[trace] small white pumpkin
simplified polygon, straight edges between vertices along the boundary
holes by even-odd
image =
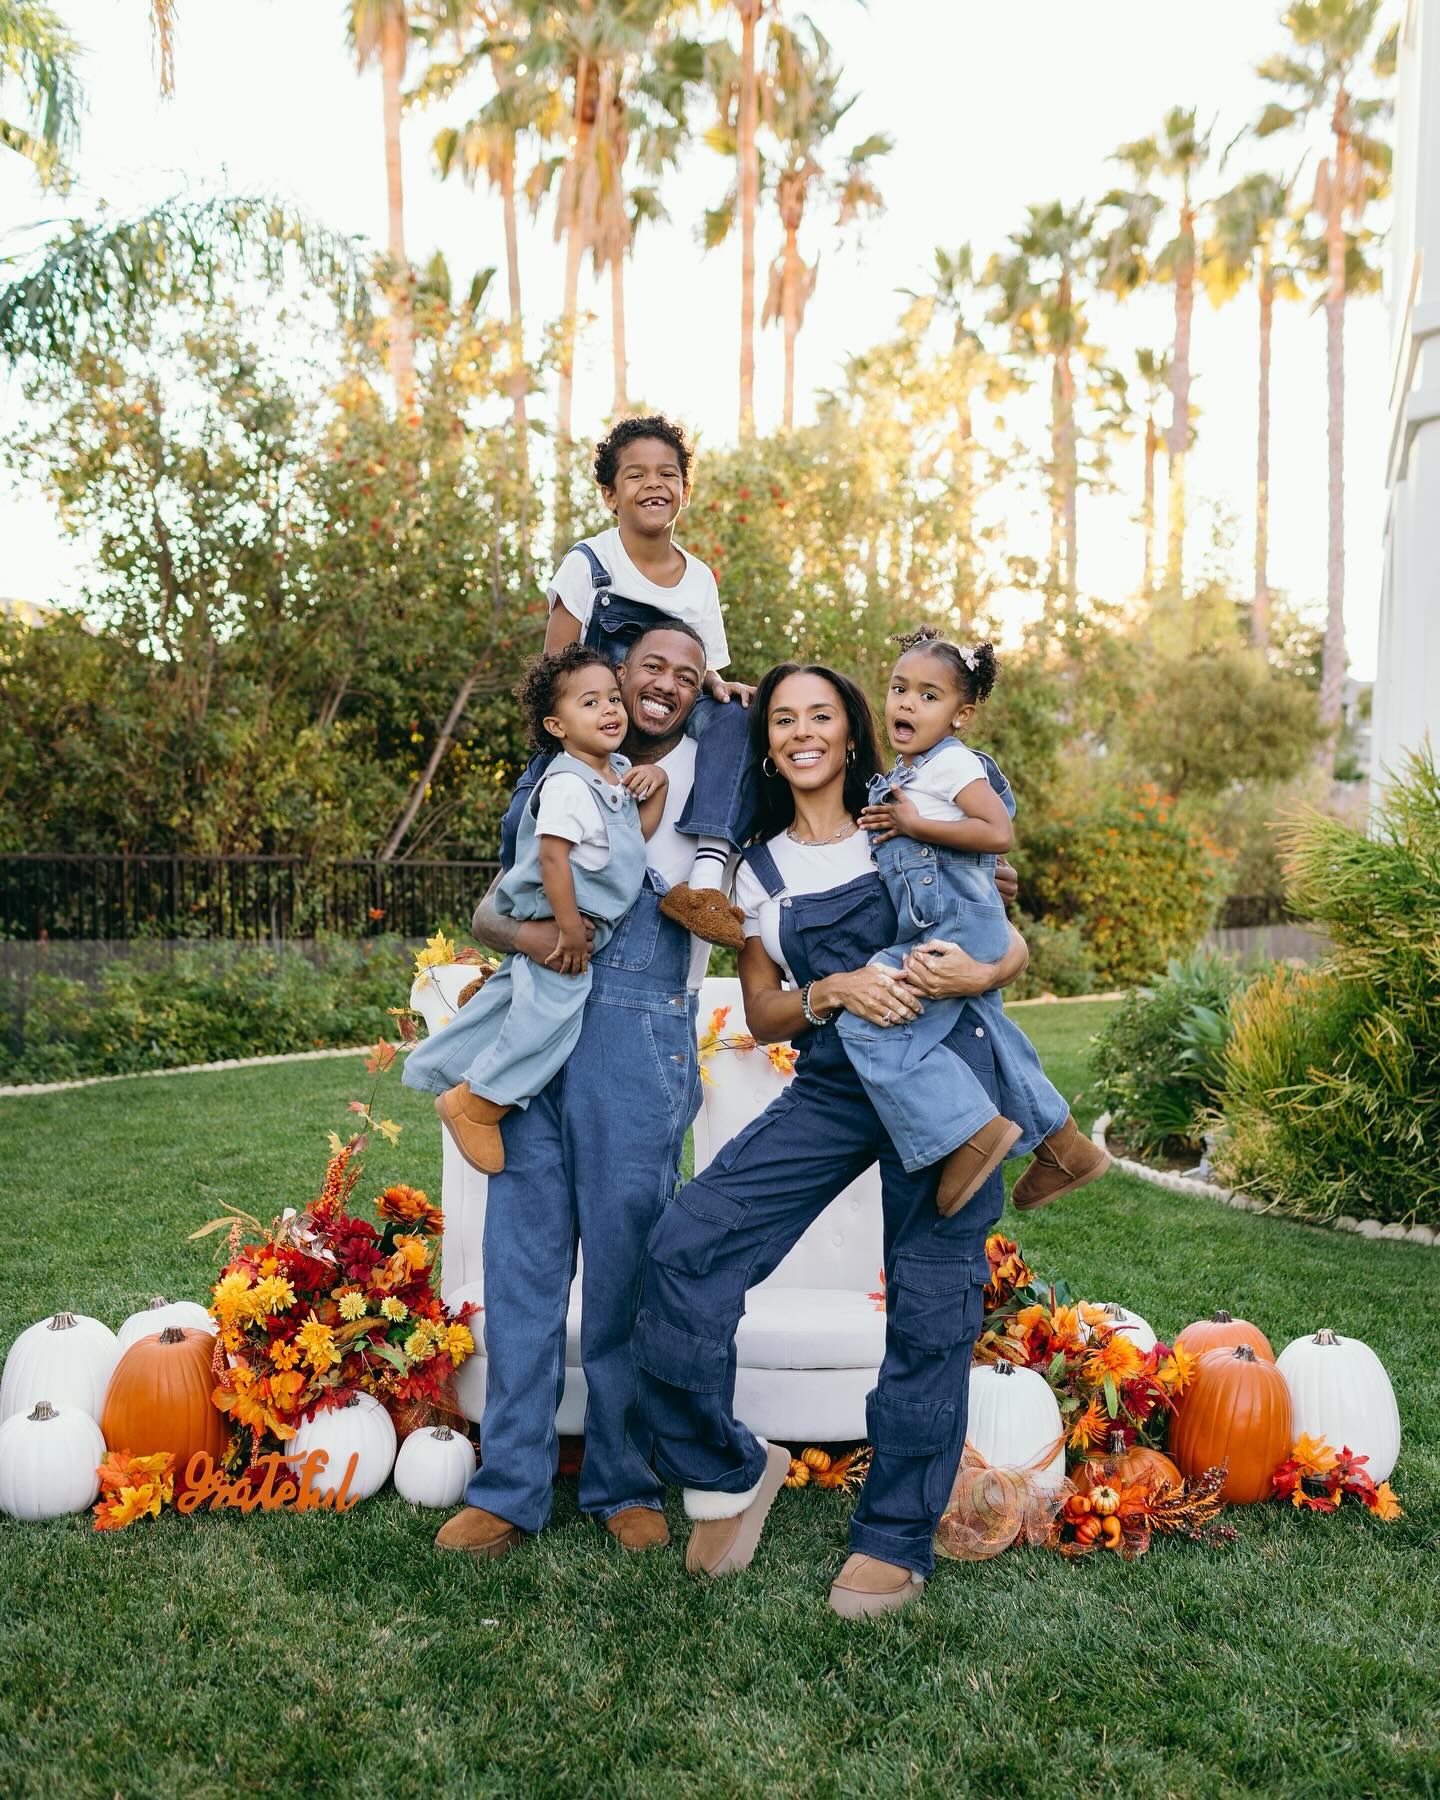
[[[467,1437],[443,1426],[422,1428],[411,1433],[400,1447],[394,1469],[395,1486],[401,1497],[414,1504],[434,1508],[445,1508],[459,1504],[477,1465],[475,1452]]]
[[[1106,1323],[1118,1334],[1123,1334],[1131,1341],[1142,1356],[1147,1355],[1157,1342],[1157,1335],[1148,1322],[1140,1315],[1117,1303],[1098,1303],[1104,1312]]]
[[[62,1311],[29,1327],[18,1336],[6,1359],[0,1385],[0,1423],[29,1410],[42,1398],[57,1407],[74,1406],[98,1420],[120,1351],[114,1331],[99,1321],[86,1315]]]
[[[117,1334],[118,1347],[121,1355],[143,1337],[155,1335],[168,1328],[201,1329],[215,1336],[219,1325],[202,1304],[187,1300],[168,1302],[160,1295],[149,1300],[146,1307],[130,1315],[122,1324]]]
[[[1362,1340],[1342,1337],[1327,1327],[1289,1343],[1276,1360],[1290,1390],[1294,1435],[1323,1439],[1336,1451],[1348,1446],[1355,1454],[1369,1457],[1365,1469],[1376,1482],[1387,1479],[1395,1467],[1401,1445],[1401,1426],[1392,1384],[1378,1356]]]
[[[453,1311],[458,1311],[463,1303],[473,1303],[482,1310],[470,1318],[469,1323],[477,1348],[461,1365],[454,1377],[455,1402],[465,1417],[473,1423],[479,1423],[483,1416],[487,1390],[487,1365],[482,1332],[484,1313],[484,1289],[483,1278],[457,1286],[446,1294],[446,1304]]]
[[[371,1396],[363,1393],[355,1396],[346,1406],[323,1410],[303,1424],[286,1446],[286,1462],[298,1469],[313,1450],[325,1450],[328,1460],[325,1468],[311,1481],[314,1492],[333,1493],[342,1486],[351,1455],[359,1458],[346,1494],[346,1500],[369,1498],[384,1484],[396,1459],[396,1430],[387,1410]]]
[[[970,1370],[967,1443],[993,1467],[1017,1471],[1030,1476],[1042,1492],[1055,1493],[1065,1477],[1064,1428],[1056,1398],[1045,1379],[1035,1371],[1002,1360],[992,1365],[975,1365]],[[1054,1446],[1047,1462],[1039,1460]]]
[[[81,1512],[93,1504],[99,1491],[98,1466],[105,1460],[106,1448],[98,1423],[86,1412],[74,1406],[55,1407],[47,1400],[38,1400],[30,1412],[17,1414],[0,1425],[0,1511],[18,1520],[35,1521]]]

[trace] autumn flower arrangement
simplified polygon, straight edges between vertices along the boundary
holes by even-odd
[[[1295,1509],[1326,1513],[1338,1511],[1346,1497],[1358,1501],[1376,1518],[1388,1522],[1403,1517],[1403,1512],[1387,1480],[1376,1484],[1364,1466],[1369,1458],[1344,1447],[1337,1453],[1326,1441],[1303,1435],[1293,1444],[1290,1457],[1277,1469],[1271,1480],[1276,1498],[1287,1499]]]
[[[698,1047],[699,1068],[702,1081],[710,1084],[714,1080],[706,1065],[718,1052],[727,1051],[745,1054],[762,1047],[766,1057],[777,1074],[787,1078],[793,1074],[798,1054],[789,1044],[772,1044],[760,1046],[755,1038],[748,1033],[726,1034],[725,1026],[732,1008],[728,1005],[715,1008],[699,1038]]]

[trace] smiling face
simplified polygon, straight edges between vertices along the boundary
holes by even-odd
[[[892,747],[905,758],[924,753],[947,736],[963,732],[974,716],[975,706],[964,697],[956,672],[945,658],[918,647],[905,653],[894,667],[885,703],[885,725]]]
[[[603,762],[611,752],[619,750],[625,735],[627,719],[614,669],[595,662],[562,676],[552,704],[554,710],[544,718],[545,729],[568,751],[588,761]]]
[[[647,632],[637,640],[619,674],[625,707],[633,730],[642,738],[656,740],[678,738],[702,689],[706,659],[702,647],[685,633],[660,629]]]
[[[851,746],[847,714],[839,692],[822,677],[800,671],[781,680],[770,697],[767,719],[769,754],[782,778],[797,792],[812,793],[845,779],[847,752]]]
[[[639,437],[624,445],[618,454],[615,486],[602,489],[603,498],[620,525],[637,534],[658,536],[669,533],[689,497],[678,454],[671,445],[658,438]]]

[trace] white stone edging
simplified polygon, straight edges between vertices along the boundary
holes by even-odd
[[[1106,1111],[1097,1118],[1090,1134],[1093,1142],[1112,1156],[1113,1166],[1122,1172],[1173,1192],[1203,1195],[1240,1210],[1258,1213],[1272,1212],[1290,1222],[1356,1233],[1366,1238],[1413,1242],[1433,1247],[1440,1245],[1440,1234],[1430,1227],[1418,1224],[1407,1229],[1397,1222],[1384,1223],[1375,1219],[1358,1220],[1347,1214],[1331,1220],[1300,1219],[1276,1210],[1271,1204],[1215,1183],[1156,1168],[1138,1161],[1120,1156],[1110,1149],[1106,1136],[1112,1115]]]
[[[345,1057],[366,1053],[373,1045],[359,1045],[350,1047],[336,1047],[300,1052],[229,1059],[200,1064],[133,1071],[116,1074],[43,1083],[0,1085],[0,1098],[46,1094],[132,1080],[225,1071],[254,1067]]]
[[[1021,1006],[1080,1004],[1102,1001],[1117,1001],[1126,997],[1124,989],[1076,996],[1058,996],[1052,993],[1047,993],[1025,999],[1004,1001],[1006,1012]]]

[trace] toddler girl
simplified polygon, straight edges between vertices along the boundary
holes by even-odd
[[[557,948],[543,966],[520,954],[510,955],[446,1026],[411,1051],[403,1075],[405,1085],[437,1092],[436,1109],[461,1154],[473,1167],[492,1175],[505,1167],[499,1122],[514,1105],[525,1106],[561,1068],[576,1043],[590,986],[588,919],[594,927],[593,949],[601,949],[640,893],[646,865],[645,841],[660,822],[668,781],[662,768],[632,765],[617,751],[628,725],[612,663],[601,651],[577,644],[539,659],[515,692],[530,721],[533,746],[556,752],[528,796],[518,828],[515,859],[495,890],[495,907],[517,921],[553,917],[559,930]]]
[[[896,640],[903,646],[887,692],[884,720],[897,761],[889,773],[874,777],[862,819],[899,920],[899,940],[871,961],[898,970],[931,939],[953,941],[979,961],[996,962],[1009,945],[1009,924],[994,883],[996,857],[1012,847],[1009,792],[1002,775],[959,741],[996,679],[995,657],[989,643],[960,648],[929,626]],[[844,1012],[837,1025],[848,1054],[909,1171],[945,1158],[936,1200],[943,1216],[959,1211],[1009,1153],[1036,1152],[1011,1197],[1020,1210],[1044,1204],[1103,1175],[1111,1159],[1080,1133],[1062,1096],[1046,1077],[1030,1041],[1004,1014],[998,993],[983,996],[1005,1110],[997,1111],[972,1073],[944,1042],[959,1020],[960,1001],[929,1001],[915,1022],[879,1026]]]

